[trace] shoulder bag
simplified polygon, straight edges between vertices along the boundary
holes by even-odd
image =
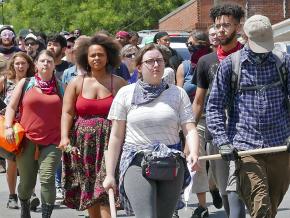
[[[0,115],[0,148],[2,148],[1,150],[5,152],[6,151],[14,154],[18,154],[20,152],[21,148],[20,149],[20,144],[24,136],[25,132],[24,128],[21,126],[19,122],[15,121],[13,122],[12,127],[14,132],[15,142],[16,143],[11,144],[7,142],[5,135],[6,128],[5,127],[5,117],[4,115]],[[26,78],[26,79],[23,86],[21,96],[19,100],[18,107],[20,103],[21,104],[23,97],[25,93],[26,87],[30,80],[30,78]]]

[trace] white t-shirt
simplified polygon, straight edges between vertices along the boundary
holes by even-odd
[[[131,104],[133,94],[136,84],[130,84],[120,89],[113,101],[108,117],[111,120],[126,120],[126,129],[125,142],[126,144],[141,145],[146,145],[158,143],[163,143],[167,145],[177,144],[180,141],[179,134],[180,125],[185,123],[194,122],[190,101],[185,91],[181,88],[174,85],[169,85],[169,88],[162,92],[160,96],[151,102],[146,104],[137,106]]]

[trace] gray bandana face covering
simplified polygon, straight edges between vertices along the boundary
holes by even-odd
[[[136,82],[136,86],[134,90],[132,101],[132,105],[140,105],[148,103],[152,101],[161,95],[162,92],[168,88],[168,84],[163,80],[162,81],[159,85],[151,85],[140,80],[140,79]]]
[[[247,47],[246,46],[246,51],[247,51],[250,57],[250,59],[254,60],[256,63],[260,64],[266,60],[270,53],[271,52],[263,53],[255,53],[250,49]]]

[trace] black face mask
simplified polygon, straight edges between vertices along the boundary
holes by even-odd
[[[201,45],[190,45],[192,46],[188,46],[188,49],[190,53],[193,53],[197,51],[201,48],[203,48],[203,46]]]

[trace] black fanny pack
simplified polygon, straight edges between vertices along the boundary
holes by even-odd
[[[179,155],[173,154],[173,153],[168,156],[164,157],[160,157],[153,155],[153,151],[148,153],[144,153],[144,156],[141,162],[142,172],[143,176],[148,179],[155,180],[172,180],[177,176],[180,165],[178,159],[179,159]]]

